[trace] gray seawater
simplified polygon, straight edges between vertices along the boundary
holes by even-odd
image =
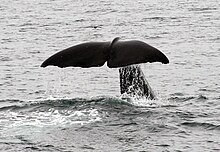
[[[0,7],[0,137],[0,151],[9,152],[20,151],[24,152],[35,151],[59,151],[63,152],[74,151],[106,151],[137,151],[141,152],[148,151],[220,151],[220,45],[220,4],[219,0],[164,0],[114,0],[110,1],[106,0],[46,0],[1,0]],[[135,39],[142,40],[164,52],[170,60],[170,64],[164,65],[159,63],[145,64],[141,65],[147,79],[156,93],[158,100],[124,100],[120,95],[118,69],[109,69],[106,65],[100,68],[91,68],[87,69],[75,68],[60,69],[56,67],[40,68],[40,64],[48,57],[56,52],[79,43],[90,41],[109,41],[118,36],[123,40]]]

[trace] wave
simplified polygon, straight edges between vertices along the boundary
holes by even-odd
[[[206,96],[201,94],[202,95],[192,96],[187,96],[181,93],[174,93],[176,94],[171,94],[171,97],[168,98],[168,100],[173,101],[180,102],[184,102],[193,100],[194,101],[208,100],[210,99]]]
[[[141,107],[147,107],[152,108],[164,106],[169,106],[169,104],[166,100],[160,99],[151,100],[149,99],[143,98],[139,98],[123,96],[118,97],[102,96],[96,96],[98,97],[78,98],[55,98],[51,97],[46,99],[30,100],[27,101],[23,100],[13,100],[9,99],[5,100],[0,100],[0,111],[12,110],[17,110],[39,108],[45,107],[46,108],[54,108],[63,109],[74,108],[76,109],[80,107],[87,106],[99,106],[112,107],[116,106]]]
[[[42,107],[63,109],[74,108],[80,107],[88,105],[107,104],[119,104],[123,105],[124,104],[129,104],[122,100],[115,98],[98,97],[96,98],[80,98],[66,99],[52,98],[36,100],[31,100],[27,101],[21,100],[0,100],[0,111],[12,110],[13,111],[18,110],[35,108],[37,107],[42,108]]]
[[[181,125],[194,128],[198,128],[210,130],[218,130],[219,132],[220,128],[220,125],[212,124],[213,123],[199,122],[192,121],[194,122],[185,122],[181,123]]]
[[[94,122],[99,121],[106,115],[99,111],[96,107],[87,105],[93,104],[94,100],[89,100],[77,98],[78,99],[53,99],[28,101],[12,100],[8,100],[0,101],[1,105],[0,110],[0,117],[2,121],[0,122],[0,126],[10,128],[22,126],[36,126],[34,127],[51,126],[55,125],[58,126],[64,126],[74,124],[82,124]]]
[[[113,119],[117,118],[119,116],[125,117],[134,116],[141,114],[145,114],[149,115],[149,109],[158,107],[162,106],[166,106],[166,104],[161,104],[164,102],[161,100],[151,100],[143,99],[139,100],[130,98],[123,99],[120,97],[116,97],[100,96],[98,97],[83,98],[63,99],[52,98],[37,100],[31,100],[27,101],[17,100],[0,100],[0,118],[2,118],[2,122],[0,122],[0,128],[1,126],[5,127],[7,123],[9,127],[29,125],[36,126],[68,125],[77,124],[82,124],[96,122],[100,122],[110,117]]]
[[[26,101],[16,100],[0,100],[0,117],[2,121],[0,123],[0,128],[2,125],[3,129],[6,125],[8,127],[29,126],[46,126],[59,125],[64,126],[62,125],[82,124],[96,122],[101,121],[105,118],[112,114],[118,113],[124,111],[129,111],[135,107],[132,103],[122,99],[114,97],[105,97],[101,97],[81,98],[65,99],[61,99],[51,98],[47,99]]]

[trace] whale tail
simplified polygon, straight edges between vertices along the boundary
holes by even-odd
[[[62,68],[71,66],[74,67],[83,67],[81,68],[98,67],[104,65],[105,62],[107,62],[107,66],[111,68],[115,68],[120,67],[119,71],[120,75],[120,82],[121,94],[126,93],[131,96],[142,97],[146,97],[153,100],[155,96],[150,86],[145,78],[143,73],[140,67],[136,65],[137,66],[129,66],[129,65],[142,63],[149,62],[160,62],[164,64],[170,63],[168,59],[162,52],[155,48],[141,41],[119,41],[119,38],[115,38],[112,42],[90,42],[84,43],[68,48],[53,55],[46,60],[42,63],[41,67],[46,67],[51,65],[60,67]]]
[[[112,42],[90,42],[84,43],[68,48],[53,55],[46,60],[41,64],[41,67],[46,67],[51,65],[56,66],[63,68],[72,66],[73,67],[80,67],[84,68],[95,67],[99,67],[103,65],[106,61],[109,68],[113,68],[122,67],[130,65],[135,64],[150,62],[160,62],[164,64],[170,63],[168,59],[162,52],[155,48],[141,41],[134,40],[132,41],[119,41],[119,38],[115,38]]]

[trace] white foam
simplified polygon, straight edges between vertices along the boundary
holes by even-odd
[[[77,111],[69,110],[60,110],[48,109],[50,110],[41,112],[37,111],[26,113],[18,112],[14,112],[10,111],[6,114],[4,114],[5,119],[0,123],[8,123],[7,128],[11,128],[25,126],[33,126],[38,127],[53,126],[64,127],[68,125],[79,124],[81,125],[95,122],[100,121],[101,121],[103,116],[100,113],[97,109],[86,109]]]
[[[133,105],[139,107],[149,107],[154,108],[159,107],[166,106],[170,105],[170,102],[167,100],[161,98],[157,98],[153,99],[154,100],[145,97],[135,96],[129,96],[129,95],[125,93],[123,94],[119,97],[123,100],[128,100],[126,101]]]

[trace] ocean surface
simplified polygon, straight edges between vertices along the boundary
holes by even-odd
[[[148,0],[73,0],[1,0],[0,7],[0,134],[0,152],[33,152],[37,151],[48,152],[133,152],[150,152],[154,151],[163,152],[189,152],[220,151],[220,7],[220,0],[156,0],[152,1]],[[56,52],[77,44],[90,41],[112,41],[115,37],[119,37],[123,40],[141,40],[161,50],[169,58],[170,63],[166,65],[159,63],[144,63],[141,67],[147,79],[157,96],[157,100],[135,99],[125,100],[120,94],[118,69],[111,69],[106,66],[95,68],[76,68],[72,67],[61,69],[53,66],[45,68],[39,67],[43,61]]]

